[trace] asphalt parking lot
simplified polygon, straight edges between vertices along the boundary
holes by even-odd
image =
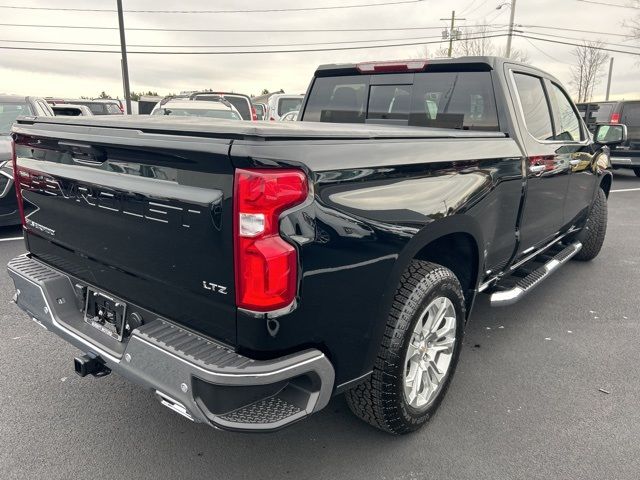
[[[79,351],[27,319],[11,302],[13,286],[3,268],[0,277],[0,477],[7,479],[147,478],[178,479],[280,479],[418,479],[429,478],[476,479],[637,479],[640,468],[640,370],[637,366],[640,349],[640,310],[637,303],[640,280],[640,179],[628,172],[616,172],[613,189],[609,201],[609,227],[603,251],[592,263],[571,262],[519,304],[501,309],[490,309],[482,296],[470,322],[458,371],[442,407],[429,426],[416,434],[397,438],[379,432],[352,417],[342,397],[334,398],[326,409],[310,419],[274,434],[252,435],[221,432],[202,425],[193,424],[159,405],[151,394],[112,374],[104,379],[80,378],[73,373],[72,359]],[[19,229],[0,229],[0,265],[23,252],[22,242],[10,239],[19,235]]]

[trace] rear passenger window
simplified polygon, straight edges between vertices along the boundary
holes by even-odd
[[[552,131],[551,116],[541,80],[541,78],[525,74],[514,73],[514,77],[518,94],[522,108],[527,130],[535,138],[541,140],[553,140],[554,136]]]
[[[563,91],[556,84],[551,84],[550,93],[550,98],[554,115],[555,131],[555,140],[580,141],[581,137],[580,121],[572,106],[571,102]]]

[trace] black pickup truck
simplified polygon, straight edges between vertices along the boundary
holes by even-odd
[[[558,80],[530,66],[489,57],[422,62],[321,66],[310,85],[300,122],[278,123],[151,117],[21,118],[12,130],[15,147],[14,171],[28,252],[7,265],[16,288],[15,301],[32,319],[85,352],[74,360],[77,374],[101,376],[113,371],[153,391],[163,405],[192,420],[236,431],[272,431],[325,408],[332,395],[343,393],[355,414],[380,429],[397,434],[413,431],[428,421],[443,399],[460,354],[465,326],[478,292],[486,292],[495,306],[513,304],[571,257],[587,261],[597,256],[605,237],[607,196],[611,186],[607,146],[624,140],[624,125],[600,125],[594,141]]]

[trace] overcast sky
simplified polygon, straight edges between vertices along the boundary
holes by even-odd
[[[125,26],[129,28],[218,29],[301,29],[296,33],[222,33],[126,31],[130,51],[151,49],[133,45],[165,45],[167,50],[176,51],[180,45],[212,45],[207,49],[186,48],[181,50],[223,50],[220,45],[243,45],[229,50],[252,50],[248,46],[374,40],[368,45],[432,41],[448,23],[440,18],[449,17],[453,8],[467,20],[458,23],[462,29],[487,22],[500,32],[509,21],[509,7],[496,10],[501,0],[423,0],[398,5],[315,11],[252,13],[183,14],[125,13]],[[132,91],[153,90],[163,94],[185,90],[210,88],[258,95],[264,87],[272,91],[282,88],[289,93],[304,93],[316,66],[320,64],[389,59],[414,58],[424,51],[424,46],[415,46],[325,52],[215,55],[129,55],[130,82]],[[113,96],[123,97],[119,54],[21,51],[0,49],[0,92],[45,96],[96,96],[103,90]],[[622,49],[632,50],[640,44],[618,35],[629,33],[622,24],[640,11],[586,3],[576,0],[517,0],[516,23],[519,29],[531,33],[535,31],[580,39],[600,40],[629,46]],[[123,0],[125,9],[173,10],[292,8],[381,3],[401,0],[327,0],[215,1]],[[104,47],[10,43],[6,41],[45,41],[119,44],[118,30],[35,28],[0,26],[0,45],[118,50],[118,46]],[[117,27],[116,13],[0,9],[0,23]],[[573,92],[570,82],[571,46],[514,38],[514,47],[527,52],[531,63],[554,74]],[[612,88],[612,98],[640,98],[640,57],[614,53],[615,61]],[[116,0],[73,1],[5,0],[1,5],[83,8],[115,8]],[[438,27],[430,30],[400,30],[357,32],[309,32],[305,29],[399,28],[403,27]],[[580,29],[598,33],[587,34],[538,28],[542,26]],[[594,92],[594,99],[604,98],[606,81],[604,77]],[[507,38],[495,38],[496,47],[504,48]],[[427,46],[429,52],[436,52],[443,44]],[[607,2],[625,4],[628,0],[601,0]],[[317,45],[287,48],[323,48]],[[269,49],[288,47],[263,47]]]

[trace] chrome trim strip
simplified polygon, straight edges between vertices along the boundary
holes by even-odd
[[[158,390],[155,390],[155,393],[159,400],[162,405],[166,407],[191,421],[195,421],[193,417],[184,405],[178,401]]]
[[[297,308],[297,302],[295,298],[292,303],[287,306],[281,308],[273,311],[263,312],[255,311],[238,307],[238,311],[242,312],[255,318],[259,318],[270,319],[277,318],[292,312]]]

